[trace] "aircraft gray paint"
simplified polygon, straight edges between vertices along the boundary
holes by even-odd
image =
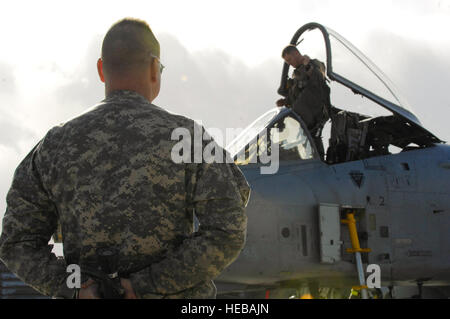
[[[248,217],[248,229],[246,246],[237,260],[216,279],[219,297],[227,294],[262,289],[299,286],[305,283],[322,287],[350,287],[359,284],[353,254],[344,251],[351,246],[347,226],[339,223],[345,207],[355,208],[359,238],[362,248],[370,248],[372,252],[363,254],[363,264],[378,264],[381,269],[382,286],[414,286],[418,283],[427,286],[450,286],[450,147],[423,127],[415,114],[408,109],[393,85],[375,65],[350,43],[334,31],[316,23],[309,23],[300,28],[290,42],[297,45],[300,37],[313,30],[322,34],[325,45],[327,76],[333,82],[373,102],[389,111],[390,116],[370,117],[364,121],[369,122],[366,142],[395,145],[401,152],[382,155],[370,151],[361,158],[330,163],[321,160],[301,118],[289,109],[283,108],[270,110],[253,123],[227,147],[232,156],[245,149],[248,156],[257,147],[253,138],[260,132],[283,123],[296,131],[300,154],[297,159],[284,160],[281,155],[277,174],[260,174],[262,164],[238,162],[252,189],[247,211]],[[335,71],[333,42],[342,45],[365,66],[393,98],[389,99]],[[287,77],[289,66],[284,64],[280,89]]]

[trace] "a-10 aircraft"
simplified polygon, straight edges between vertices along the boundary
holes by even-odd
[[[426,129],[398,93],[391,81],[365,56],[349,42],[333,30],[317,23],[308,23],[297,31],[290,42],[308,54],[306,41],[319,46],[319,51],[312,51],[311,56],[322,60],[326,65],[326,74],[330,82],[333,111],[327,157],[320,158],[316,146],[302,119],[289,108],[275,108],[262,115],[226,147],[246,177],[252,190],[247,208],[248,226],[246,245],[239,257],[215,281],[218,288],[218,297],[299,297],[303,294],[341,298],[348,297],[352,286],[363,297],[392,296],[396,287],[412,286],[417,298],[430,286],[442,290],[433,297],[449,297],[450,279],[450,147]],[[261,168],[269,165],[260,159],[261,151],[278,144],[279,150],[278,172],[271,174],[262,174]],[[284,63],[279,93],[283,91],[288,76],[289,65]],[[378,276],[381,282],[373,289],[368,289],[370,275]],[[371,107],[377,109],[374,114],[367,114]]]

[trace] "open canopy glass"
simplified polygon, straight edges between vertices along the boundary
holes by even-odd
[[[413,112],[406,101],[392,82],[376,65],[359,50],[347,40],[339,34],[331,29],[317,23],[308,23],[301,27],[294,35],[290,43],[298,46],[301,52],[306,44],[302,42],[312,30],[321,34],[321,45],[317,38],[309,43],[319,47],[321,52],[317,51],[317,58],[326,60],[327,71],[327,75],[330,80],[338,82],[351,90],[355,93],[365,97],[395,114],[403,118],[407,121],[420,127],[432,136],[432,134],[425,130],[416,115]],[[283,67],[280,89],[278,91],[281,95],[288,76],[289,65],[285,63]],[[436,142],[440,140],[433,136]]]

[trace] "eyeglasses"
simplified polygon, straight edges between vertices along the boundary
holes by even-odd
[[[161,75],[165,67],[161,62],[159,58],[159,57],[156,56],[152,54],[150,54],[150,56],[158,60],[160,67],[160,73]]]

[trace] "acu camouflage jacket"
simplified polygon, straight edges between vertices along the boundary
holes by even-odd
[[[119,273],[130,278],[138,297],[145,298],[207,298],[215,296],[215,287],[212,281],[224,268],[237,258],[245,243],[247,217],[244,210],[251,190],[238,167],[233,163],[175,163],[171,158],[171,150],[178,141],[170,139],[174,128],[185,127],[193,134],[195,122],[185,117],[170,113],[150,103],[143,96],[131,91],[114,91],[100,103],[81,115],[50,130],[17,167],[7,198],[7,205],[0,242],[0,257],[10,270],[17,274],[21,280],[48,296],[71,297],[74,291],[66,286],[66,266],[70,264],[91,265],[96,263],[95,249],[111,245],[119,250]],[[62,231],[64,259],[57,259],[48,244],[59,223]],[[193,212],[201,223],[198,232],[193,232]]]

